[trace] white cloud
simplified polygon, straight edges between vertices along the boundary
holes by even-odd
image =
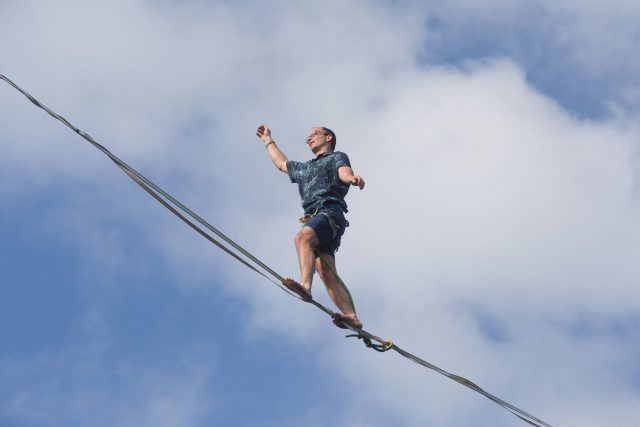
[[[428,32],[423,20],[433,12],[465,25],[483,11],[515,25],[524,25],[515,6],[473,8],[466,2],[407,10],[377,3],[335,1],[322,6],[283,2],[275,6],[221,3],[166,3],[153,7],[141,2],[117,2],[94,9],[81,2],[69,2],[62,12],[50,2],[26,2],[3,20],[2,70],[48,104],[169,190],[285,275],[295,273],[297,265],[292,244],[298,205],[296,188],[271,166],[253,131],[262,120],[271,124],[278,142],[292,159],[310,156],[301,140],[310,126],[324,124],[338,132],[338,148],[350,154],[355,169],[367,179],[367,189],[349,193],[351,223],[338,256],[338,265],[352,291],[366,328],[395,339],[400,346],[469,379],[553,424],[596,426],[637,421],[637,416],[624,408],[638,398],[638,392],[613,365],[632,369],[639,348],[605,327],[639,311],[635,290],[640,274],[635,254],[640,252],[638,181],[638,131],[623,104],[618,118],[598,121],[580,120],[527,83],[527,72],[508,58],[467,63],[458,68],[415,64]],[[376,419],[357,414],[372,405],[404,425],[474,425],[478,418],[492,425],[513,425],[515,419],[491,403],[400,358],[365,354],[357,345],[345,343],[338,352],[326,351],[315,362],[336,367],[337,381],[353,400],[352,425],[376,425]],[[120,188],[109,207],[148,232],[148,240],[161,251],[176,275],[197,282],[212,274],[228,278],[228,292],[244,297],[254,308],[246,334],[263,329],[335,345],[335,332],[266,282],[243,273],[223,253],[212,252],[162,214],[144,220],[142,214],[157,212],[151,204],[139,205],[144,194]],[[2,164],[14,172],[23,168],[43,181],[60,176],[102,187],[125,179],[76,137],[4,89],[0,110],[9,145],[4,145]],[[622,63],[629,46],[607,53],[606,45],[629,37],[632,25],[623,19],[625,31],[606,31],[619,12],[608,15],[589,6],[564,30],[560,42],[581,65],[606,57],[612,66]],[[193,401],[172,394],[147,397],[143,420],[172,420],[189,424]],[[81,220],[68,227],[83,231],[77,241],[83,248],[104,240],[102,235],[93,239]],[[601,330],[575,336],[582,317],[593,318]],[[19,45],[8,45],[6,35],[21,34],[27,17],[32,20]],[[116,268],[123,255],[115,237],[110,252]],[[594,32],[581,23],[594,15],[604,15]],[[557,16],[578,10],[573,3],[562,3]],[[197,395],[199,382],[187,377],[184,387]],[[155,402],[165,402],[170,414],[157,412]],[[69,196],[71,206],[78,208],[81,195]],[[326,302],[320,282],[313,293]],[[603,406],[618,409],[616,413],[599,410]]]
[[[596,366],[622,358],[630,370],[634,346],[625,342],[604,353],[595,350],[608,345],[608,334],[585,337],[579,347],[569,328],[558,324],[577,315],[596,316],[604,324],[639,310],[635,289],[640,274],[635,255],[640,251],[639,202],[634,186],[632,158],[637,142],[637,134],[618,124],[579,122],[527,86],[519,70],[505,61],[478,66],[466,72],[434,71],[408,76],[390,90],[388,109],[377,117],[371,136],[379,141],[371,151],[363,152],[353,162],[368,171],[370,185],[364,194],[350,197],[358,201],[352,231],[345,239],[345,260],[357,300],[381,304],[366,306],[365,313],[372,313],[383,331],[409,331],[397,343],[459,368],[490,390],[521,403],[534,402],[541,417],[573,419],[543,395],[548,388],[566,387],[563,400],[577,406],[593,398],[567,384],[592,386],[603,378],[589,379]],[[452,400],[446,398],[416,415],[424,422],[465,425]],[[488,312],[506,331],[506,344],[496,344],[478,328],[477,309]],[[613,396],[598,396],[612,403],[631,399],[624,375],[612,374],[606,378]],[[420,398],[382,389],[379,401],[395,402],[405,410],[419,406]],[[549,366],[563,367],[577,359],[583,360],[579,367],[559,377]],[[429,380],[414,373],[399,383],[409,389]],[[606,424],[608,413],[592,414],[592,425]],[[631,412],[617,416],[628,423],[635,419]],[[377,369],[387,372],[398,368],[390,363]],[[372,380],[361,388],[375,388]]]
[[[640,65],[634,51],[640,35],[638,2],[627,0],[611,2],[561,0],[557,1],[522,1],[518,2],[498,0],[479,2],[463,0],[445,1],[436,0],[423,7],[429,11],[429,25],[431,32],[424,57],[432,62],[442,60],[463,61],[469,57],[476,58],[488,55],[509,55],[527,70],[528,79],[536,83],[539,88],[586,117],[605,116],[615,112],[618,105],[638,116],[638,98],[629,94],[636,92],[639,84],[636,71]]]
[[[397,339],[398,345],[471,379],[553,423],[561,419],[574,424],[573,412],[556,403],[561,399],[568,408],[585,407],[597,398],[616,406],[620,401],[629,403],[637,395],[622,373],[589,375],[614,362],[632,370],[636,346],[607,332],[575,337],[573,319],[589,316],[604,326],[638,311],[635,286],[640,276],[635,254],[640,251],[639,202],[635,191],[633,156],[636,149],[638,131],[624,123],[579,121],[527,85],[521,71],[507,60],[475,65],[464,71],[440,69],[407,73],[390,82],[381,96],[384,107],[375,112],[354,112],[353,135],[340,135],[356,169],[367,178],[367,189],[350,193],[352,227],[348,230],[337,258],[346,280],[350,283],[366,327]],[[463,387],[445,392],[442,384],[417,367],[402,367],[404,360],[377,358],[365,367],[353,368],[343,356],[329,356],[351,381],[354,396],[362,395],[362,406],[383,405],[409,424],[470,425],[479,414],[493,420],[491,403],[469,400]],[[591,425],[602,425],[612,418],[626,424],[636,419],[631,412],[591,414]],[[482,323],[487,315],[501,329],[504,342],[495,342]],[[363,377],[362,372],[394,372],[393,381],[383,376]],[[606,383],[607,393],[583,392],[597,388]],[[282,324],[289,318],[286,311],[274,325]],[[459,410],[461,398],[470,409]],[[362,134],[360,123],[370,124]],[[364,356],[350,352],[357,361]]]

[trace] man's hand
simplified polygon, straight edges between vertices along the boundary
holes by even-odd
[[[352,168],[346,165],[338,168],[338,174],[339,178],[343,183],[352,185],[357,186],[362,190],[365,185],[364,179],[360,176],[354,174]]]
[[[271,160],[278,169],[284,173],[288,173],[287,163],[288,159],[287,158],[276,145],[271,135],[271,132],[269,128],[266,124],[262,124],[256,129],[256,134],[264,143]]]
[[[356,186],[358,186],[360,189],[361,190],[363,189],[365,185],[365,181],[364,180],[361,176],[357,175],[355,175],[351,177],[351,185]]]
[[[269,128],[266,124],[262,124],[257,128],[256,135],[266,144],[267,144],[274,141],[273,140],[271,136],[271,132]]]

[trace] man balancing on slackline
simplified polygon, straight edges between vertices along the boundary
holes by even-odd
[[[304,224],[294,239],[301,271],[301,279],[299,283],[288,277],[283,284],[299,295],[304,301],[312,300],[311,290],[313,274],[316,270],[326,287],[330,297],[342,313],[334,313],[334,323],[338,326],[344,323],[358,329],[362,328],[362,324],[356,315],[354,305],[348,290],[341,283],[337,276],[335,264],[335,253],[339,247],[341,238],[348,223],[343,215],[348,209],[344,199],[351,185],[364,189],[365,183],[362,177],[354,174],[346,153],[335,152],[336,134],[326,127],[313,127],[305,141],[316,157],[304,163],[289,160],[275,144],[268,126],[262,123],[257,129],[256,135],[263,141],[271,159],[277,168],[288,175],[293,183],[297,183],[305,215],[299,219]]]

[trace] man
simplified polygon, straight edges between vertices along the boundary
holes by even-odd
[[[297,183],[305,215],[301,220],[304,224],[300,231],[293,240],[298,254],[301,273],[301,279],[299,283],[287,277],[284,284],[308,302],[312,299],[311,290],[313,274],[317,271],[327,290],[330,297],[342,313],[334,313],[334,323],[338,326],[345,324],[361,330],[362,324],[356,315],[354,305],[348,291],[340,282],[337,276],[335,265],[335,254],[340,244],[340,240],[348,223],[344,217],[348,207],[344,199],[351,185],[357,186],[362,190],[365,185],[363,178],[354,174],[346,154],[335,151],[336,139],[335,133],[328,128],[320,127],[312,128],[306,142],[316,158],[304,163],[288,160],[276,144],[267,125],[263,124],[257,128],[256,135],[262,140],[272,161],[279,170],[288,174],[292,183]]]

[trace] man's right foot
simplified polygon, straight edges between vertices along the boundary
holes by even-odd
[[[288,277],[282,282],[286,287],[300,296],[303,301],[308,302],[312,300],[312,296],[310,290],[307,289],[299,283],[292,279]]]
[[[359,320],[355,314],[347,315],[340,313],[334,312],[332,316],[333,318],[333,322],[338,328],[348,329],[344,326],[347,325],[352,327],[355,329],[362,329],[362,324]]]

